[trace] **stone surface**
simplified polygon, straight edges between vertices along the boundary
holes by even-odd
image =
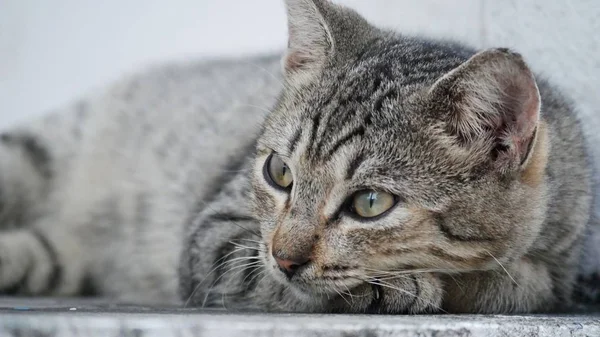
[[[517,336],[600,336],[600,314],[587,313],[583,314],[545,316],[539,315],[516,316],[496,315],[443,315],[409,316],[329,315],[235,313],[218,310],[205,310],[174,308],[153,309],[113,304],[96,300],[35,300],[2,299],[0,303],[0,336],[34,336],[38,337],[53,336],[155,336],[159,337],[180,336],[238,336],[242,337],[263,336],[342,336],[346,337],[359,336],[369,337],[384,336],[388,337],[397,336],[441,337],[476,336],[494,337]]]

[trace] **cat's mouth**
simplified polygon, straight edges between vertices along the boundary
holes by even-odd
[[[297,269],[292,273],[282,269],[272,256],[265,256],[265,264],[266,268],[276,281],[294,290],[301,295],[324,295],[326,296],[338,294],[341,292],[347,292],[358,286],[367,283],[350,270],[338,271],[323,271],[318,266],[313,263],[309,263]]]

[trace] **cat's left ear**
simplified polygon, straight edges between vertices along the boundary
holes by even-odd
[[[327,62],[333,60],[342,61],[350,55],[361,49],[362,45],[371,37],[375,30],[366,20],[350,8],[335,4],[328,0],[285,0],[288,22],[288,48],[282,60],[284,74],[289,78],[302,81],[318,73]]]
[[[518,169],[526,164],[534,144],[540,116],[541,99],[534,76],[520,55],[507,49],[491,49],[479,53],[438,80],[429,91],[429,96],[438,110],[443,112],[448,130],[460,143],[471,151],[476,151],[477,160],[491,160],[495,168],[504,173]]]
[[[327,58],[335,52],[335,43],[332,36],[331,29],[324,16],[327,6],[331,6],[327,0],[286,0],[285,3],[287,11],[288,23],[288,48],[283,58],[282,63],[285,74],[290,75],[309,72],[321,67]]]

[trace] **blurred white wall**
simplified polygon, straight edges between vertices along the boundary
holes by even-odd
[[[0,128],[60,106],[127,73],[161,62],[191,58],[249,54],[280,50],[285,46],[286,25],[282,0],[51,0],[0,0]],[[454,38],[479,46],[508,45],[521,50],[537,70],[542,70],[571,90],[587,109],[600,108],[599,82],[600,74],[600,0],[549,1],[541,0],[513,1],[501,0],[338,0],[355,8],[373,22],[407,32]]]

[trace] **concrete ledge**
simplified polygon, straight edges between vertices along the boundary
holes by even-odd
[[[0,301],[0,337],[9,336],[146,336],[168,337],[173,336],[238,336],[242,337],[263,336],[342,336],[346,337],[357,336],[371,337],[382,336],[419,336],[423,337],[466,336],[504,337],[509,336],[600,336],[600,314],[541,316],[542,315],[514,316],[495,315],[491,316],[472,315],[398,316],[265,314],[253,313],[229,313],[217,310],[201,311],[190,309],[154,309],[125,306],[115,306],[105,303],[89,301],[56,302],[48,301],[11,301]]]

